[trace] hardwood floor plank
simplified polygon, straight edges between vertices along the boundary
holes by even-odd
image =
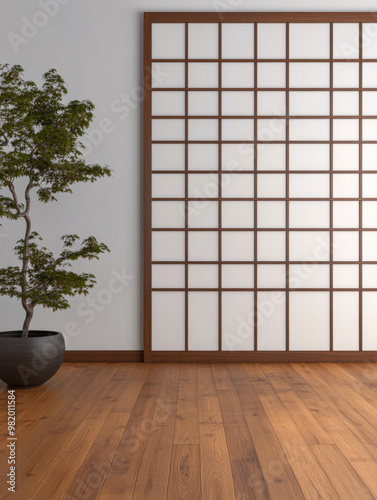
[[[230,462],[225,435],[224,427],[222,423],[214,423],[210,424],[204,423],[200,423],[200,445],[201,487],[203,499],[230,500],[236,500]]]
[[[199,445],[199,420],[198,399],[197,380],[196,365],[187,363],[181,365],[180,370],[175,427],[173,443],[176,445]]]
[[[262,405],[260,400],[243,365],[238,363],[233,364],[229,365],[229,370],[234,387],[237,392],[240,403],[243,410],[246,411],[257,409],[260,410],[262,409]]]
[[[197,364],[197,376],[198,398],[199,420],[199,425],[203,423],[223,423],[222,414],[217,390],[213,376],[212,368],[210,364],[203,364]]]
[[[173,444],[170,470],[168,488],[167,500],[202,500],[200,481],[200,453],[198,444]]]
[[[350,492],[357,491],[357,500],[372,500],[375,498],[372,494],[366,487],[360,478],[335,445],[312,445],[311,449],[317,460],[326,474],[334,489],[337,493],[340,499],[346,499],[350,497]]]
[[[236,498],[248,498],[251,500],[269,500],[270,496],[255,447],[247,425],[245,420],[241,422],[229,424],[225,422],[224,427],[230,461]]]
[[[290,446],[283,439],[283,445],[281,444],[275,431],[268,417],[263,409],[245,412],[246,421],[257,451],[260,463],[271,499],[284,500],[300,500],[305,498],[290,465],[290,460],[295,458],[295,447]]]

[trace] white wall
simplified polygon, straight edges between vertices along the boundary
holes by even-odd
[[[32,328],[49,329],[65,332],[69,350],[142,350],[142,102],[140,98],[140,86],[142,82],[142,20],[144,11],[371,11],[377,8],[375,0],[313,0],[304,2],[297,0],[192,0],[181,1],[164,0],[2,0],[0,7],[0,61],[22,65],[26,71],[26,77],[39,81],[43,72],[55,67],[69,85],[70,99],[91,99],[96,105],[95,120],[92,126],[92,140],[97,139],[87,160],[110,165],[114,171],[113,179],[78,187],[72,196],[62,196],[60,203],[42,207],[34,206],[33,213],[36,228],[45,238],[46,246],[58,250],[60,235],[75,232],[83,236],[94,235],[109,245],[112,251],[98,262],[85,263],[80,269],[96,273],[98,284],[91,292],[89,298],[78,297],[71,301],[71,310],[56,313],[46,310],[37,310]],[[11,252],[15,242],[23,232],[22,223],[4,225],[0,230],[0,267],[8,266],[13,260]],[[0,330],[21,329],[23,312],[19,303],[0,297]],[[99,129],[105,123],[107,128],[101,139]],[[123,282],[113,280],[116,274],[125,276]]]

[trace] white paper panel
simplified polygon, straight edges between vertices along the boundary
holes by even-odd
[[[184,351],[185,347],[185,296],[184,292],[152,292],[152,350],[161,351],[159,350]]]
[[[355,119],[334,119],[333,124],[333,139],[337,141],[359,141],[359,120]]]
[[[224,23],[222,26],[222,59],[254,59],[254,25],[251,23]]]
[[[312,23],[290,23],[289,28],[290,32],[289,43],[289,53],[291,59],[326,59],[330,57],[330,24]]]
[[[185,201],[152,201],[152,228],[185,228]]]
[[[286,138],[286,120],[282,119],[272,118],[274,119],[259,119],[257,122],[257,137],[258,141],[284,141]]]
[[[368,59],[377,59],[377,44],[376,33],[377,23],[363,23],[362,28],[362,40],[363,38],[362,46],[362,50],[363,58]]]
[[[329,63],[289,63],[289,83],[291,88],[312,88],[315,81],[315,88],[328,88],[330,81],[330,70]]]
[[[291,261],[316,261],[314,262],[328,261],[330,256],[329,245],[329,232],[321,231],[302,231],[298,232],[290,232],[289,237],[289,256]]]
[[[362,63],[362,83],[364,88],[376,88],[377,86],[377,63],[367,62],[369,63]]]
[[[336,59],[357,59],[359,56],[359,25],[356,23],[334,23],[333,28],[333,57]],[[362,57],[365,57],[364,53]]]
[[[188,144],[188,170],[218,170],[218,144]]]
[[[286,286],[286,266],[283,264],[258,264],[257,269],[257,284],[258,288],[282,288]]]
[[[333,348],[336,352],[338,350],[345,351],[359,351],[359,292],[333,292]]]
[[[363,226],[364,228],[368,228],[377,229],[377,201],[363,201],[362,205],[363,213]]]
[[[168,115],[172,116],[177,115],[185,115],[185,96],[184,92],[166,91],[157,91],[152,93],[152,115],[155,116],[162,115],[160,116]]]
[[[289,180],[290,184],[289,187],[290,197],[295,198],[324,198],[329,197],[329,174],[289,174]]]
[[[185,288],[185,265],[176,264],[172,265],[168,264],[152,264],[152,288]]]
[[[366,174],[362,175],[362,185],[363,197],[366,198],[377,198],[377,174],[375,174],[369,173],[371,174]]]
[[[188,232],[188,257],[190,261],[218,261],[218,236],[217,232],[193,231]]]
[[[330,322],[329,299],[329,292],[322,292],[315,291],[311,292],[290,292],[290,315],[289,319],[290,335],[290,349],[294,351],[308,350],[309,351],[314,350],[327,351],[330,347],[330,334],[329,330]]]
[[[377,92],[369,91],[362,93],[362,97],[363,115],[377,115]]]
[[[185,144],[152,144],[152,170],[184,170],[185,166]]]
[[[377,236],[377,232],[364,232],[362,235],[362,251],[363,255],[362,256],[364,261],[376,261]]]
[[[257,112],[259,116],[267,115],[275,117],[281,116],[286,114],[286,93],[279,91],[261,91],[257,93]]]
[[[358,174],[333,174],[333,194],[334,198],[358,198],[359,194],[359,178]]]
[[[254,348],[254,303],[253,292],[222,292],[222,349],[225,351],[252,351]]]
[[[377,310],[376,306],[377,296],[377,292],[363,292],[362,296],[363,304],[362,318],[363,324],[363,328],[362,332],[363,338],[363,351],[373,350],[377,350],[377,337],[376,333],[377,329]]]
[[[254,166],[254,144],[222,144],[222,170],[228,170],[232,171],[243,170],[253,170]]]
[[[218,120],[212,119],[188,119],[188,141],[214,141],[218,140]]]
[[[180,141],[185,140],[185,121],[181,119],[152,119],[152,141],[160,141],[164,140],[173,141]]]
[[[289,270],[290,288],[329,288],[330,284],[330,266],[325,264],[312,264],[308,263],[303,265],[299,264],[290,265]]]
[[[286,214],[285,205],[286,205],[284,201],[257,201],[257,220],[258,228],[286,228]]]
[[[289,139],[292,141],[324,141],[329,140],[330,134],[330,124],[329,120],[323,119],[295,119],[290,121],[290,135]]]
[[[289,160],[290,164],[289,166],[290,170],[329,170],[330,153],[329,144],[289,144]]]
[[[188,23],[188,59],[214,59],[218,58],[218,23]]]
[[[362,146],[363,158],[362,166],[363,170],[377,170],[377,144],[363,144]]]
[[[359,258],[359,236],[358,232],[337,231],[333,233],[333,257],[334,261],[357,261]]]
[[[223,91],[222,94],[222,116],[247,115],[253,115],[254,109],[254,96],[253,92],[243,91]]]
[[[357,228],[359,225],[359,203],[356,201],[333,201],[333,228]]]
[[[257,86],[260,88],[286,88],[286,67],[285,63],[269,63],[258,63],[257,68]]]
[[[218,88],[218,63],[188,63],[188,86],[194,88]]]
[[[258,314],[257,318],[258,330],[258,350],[265,351],[263,350],[283,351],[286,347],[286,296],[285,292],[280,291],[276,292],[259,292],[257,296],[257,308]]]
[[[218,292],[188,292],[188,338],[189,350],[218,350]]]
[[[253,264],[244,265],[240,264],[226,264],[222,266],[222,288],[254,288],[254,268]]]
[[[254,223],[254,203],[247,201],[223,201],[222,204],[222,228],[252,228]]]
[[[222,231],[222,261],[252,261],[254,257],[254,233],[244,231],[240,232],[236,231],[226,232],[228,231]]]
[[[257,30],[257,53],[259,59],[286,59],[286,26],[282,23],[259,23]]]
[[[359,170],[359,144],[333,144],[333,166],[334,170]]]
[[[328,228],[330,224],[330,203],[326,201],[291,201],[289,204],[289,226],[292,228]]]
[[[363,120],[362,121],[362,139],[365,141],[376,141],[377,139],[377,119],[365,119]]]
[[[329,92],[299,91],[301,92],[289,92],[289,114],[292,116],[306,116],[329,115],[329,105],[330,103]]]
[[[236,63],[222,63],[222,88],[252,88],[254,85],[254,63]]]
[[[254,195],[254,179],[253,174],[222,174],[222,198],[252,198]]]
[[[183,174],[152,174],[152,197],[157,198],[183,198],[185,195],[185,178]]]
[[[152,59],[185,59],[185,23],[152,23]]]
[[[218,201],[202,201],[199,200],[195,201],[188,201],[188,228],[214,228],[218,227]]]
[[[152,261],[183,261],[185,258],[185,236],[184,232],[174,231],[154,231],[152,234]]]
[[[203,116],[206,115],[218,115],[218,93],[213,91],[194,91],[192,92],[188,92],[188,114],[191,115]]]
[[[336,88],[355,88],[359,87],[359,63],[333,63],[333,86]]]
[[[359,113],[359,92],[351,92],[344,91],[340,92],[333,92],[333,115],[345,116],[358,115]]]
[[[258,170],[285,170],[286,166],[286,148],[284,144],[259,144],[257,149],[258,159],[258,164],[257,166]]]
[[[249,140],[247,141],[253,140],[254,136],[254,121],[251,119],[222,119],[222,140],[226,141],[230,141],[234,140],[236,141]]]
[[[363,264],[362,269],[362,280],[363,288],[377,288],[377,265],[375,264]]]
[[[218,197],[218,175],[214,173],[212,174],[188,174],[188,197],[200,199],[201,198],[214,198]]]
[[[218,265],[196,264],[198,265],[190,264],[188,267],[188,288],[218,288]]]
[[[359,288],[359,264],[333,264],[333,284],[334,288]]]
[[[152,63],[152,88],[180,88],[185,87],[185,63],[162,63]]]
[[[257,249],[258,261],[284,261],[286,256],[285,245],[286,245],[285,241],[286,237],[285,232],[281,231],[280,232],[274,231],[264,231],[262,232],[258,232],[257,241]]]
[[[257,179],[257,193],[259,198],[285,198],[286,194],[286,178],[285,174],[258,174]]]

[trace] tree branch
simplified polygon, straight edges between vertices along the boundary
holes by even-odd
[[[8,186],[13,198],[13,200],[15,204],[16,211],[18,216],[21,217],[23,216],[20,208],[16,191],[13,183],[9,183]]]

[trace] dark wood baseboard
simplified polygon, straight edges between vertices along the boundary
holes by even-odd
[[[64,359],[64,362],[73,362],[77,363],[82,362],[143,362],[144,354],[143,356],[143,351],[96,351],[66,351]]]
[[[163,351],[157,352],[155,351],[151,353],[150,362],[241,362],[245,363],[249,362],[254,363],[301,363],[340,362],[377,362],[377,351],[314,351],[310,352],[306,351],[275,351],[253,352],[238,351],[234,352],[218,351],[198,351],[194,352],[170,351]]]

